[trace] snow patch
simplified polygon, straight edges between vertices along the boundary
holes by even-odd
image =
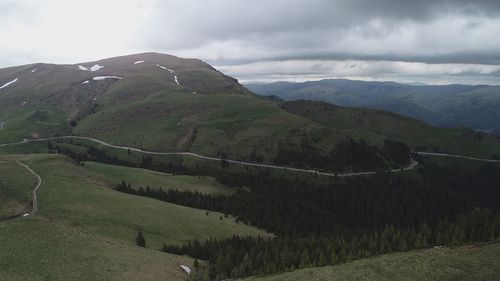
[[[134,64],[138,64],[146,62],[143,60],[139,61],[134,62]]]
[[[89,71],[94,72],[99,70],[103,68],[105,66],[98,65],[100,64],[95,64],[95,65],[89,68],[86,67],[81,65],[78,66],[79,69],[85,71]]]
[[[2,89],[18,81],[18,78],[15,78],[15,79],[11,81],[6,83],[2,86],[1,85],[0,89]]]
[[[33,73],[37,71],[37,68],[34,69],[30,71]]]
[[[177,85],[181,85],[180,84],[176,75],[174,75],[174,80]]]
[[[102,66],[98,64],[95,65],[90,68],[90,71],[94,72],[99,70],[103,68],[105,66]]]
[[[0,121],[0,129],[3,129],[4,127],[5,121]]]
[[[180,265],[181,269],[183,270],[189,275],[191,274],[191,270],[188,266],[182,265]]]
[[[96,81],[108,79],[118,79],[118,80],[122,79],[122,77],[116,76],[98,76],[93,78],[92,79]]]
[[[87,80],[81,83],[82,85],[85,84],[91,83],[89,82],[91,81]]]
[[[167,68],[168,71],[173,74],[174,72],[174,70]]]
[[[30,213],[26,213],[21,216],[25,217],[29,215],[29,214]]]
[[[26,101],[22,101],[24,102],[20,105],[24,106],[26,103]]]

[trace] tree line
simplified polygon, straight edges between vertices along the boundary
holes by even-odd
[[[453,245],[481,241],[493,241],[500,238],[500,216],[487,209],[480,209],[476,208],[472,212],[458,217],[455,223],[442,219],[436,226],[431,227],[424,223],[417,228],[400,230],[392,226],[388,226],[381,230],[374,230],[361,232],[350,235],[342,235],[298,237],[278,237],[273,239],[257,237],[241,237],[235,236],[229,239],[212,239],[204,242],[192,241],[181,246],[164,246],[162,251],[181,255],[186,254],[196,258],[208,261],[208,266],[203,270],[198,270],[193,276],[193,280],[221,280],[232,278],[255,275],[266,275],[290,271],[300,268],[332,265],[362,258],[394,252],[426,248],[435,245]]]
[[[369,171],[401,167],[410,164],[410,148],[404,143],[385,140],[381,148],[371,144],[363,139],[356,141],[351,139],[337,143],[333,149],[323,154],[309,142],[304,139],[299,146],[292,146],[286,143],[280,142],[277,155],[273,160],[274,164],[287,165],[303,168],[324,170],[329,171]]]

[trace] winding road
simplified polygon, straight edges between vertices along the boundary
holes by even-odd
[[[254,163],[251,162],[239,161],[207,156],[202,155],[190,152],[159,152],[149,151],[137,148],[110,144],[94,138],[77,136],[62,136],[56,137],[34,139],[26,139],[19,142],[4,144],[0,144],[0,147],[16,145],[37,142],[61,139],[77,139],[90,141],[108,147],[117,149],[126,150],[152,155],[177,155],[190,156],[211,161],[225,161],[228,163],[250,166],[284,170],[298,172],[316,174],[325,176],[336,177],[334,176],[343,177],[358,176],[369,175],[377,173],[376,171],[344,173],[335,173],[321,172],[316,170],[295,168],[275,165]],[[411,170],[417,166],[419,163],[412,159],[410,165],[404,168],[393,169],[391,172],[399,172]]]
[[[202,155],[190,152],[159,152],[149,151],[137,148],[124,146],[114,145],[94,138],[78,136],[61,136],[59,137],[55,137],[35,139],[26,139],[19,142],[4,144],[0,144],[0,147],[37,142],[61,139],[77,139],[90,141],[107,147],[124,150],[128,150],[151,155],[179,155],[190,156],[211,161],[221,161],[223,160],[230,163],[248,166],[260,167],[290,171],[315,174],[326,176],[333,176],[344,177],[370,175],[378,172],[374,171],[345,173],[334,173],[322,172],[315,170],[295,168],[275,165],[254,163],[207,156]],[[486,159],[476,158],[458,155],[438,153],[420,152],[414,152],[420,155],[460,158],[478,161],[493,162],[498,163],[500,160]],[[402,172],[411,170],[417,166],[418,162],[412,159],[410,164],[404,168],[395,169],[389,170],[392,172]]]
[[[470,160],[486,162],[499,163],[500,163],[500,160],[494,159],[487,159],[471,157],[466,156],[449,154],[444,153],[440,153],[422,152],[415,152],[416,154],[428,156],[448,157],[454,158],[458,158]]]
[[[15,162],[26,169],[37,178],[37,183],[33,191],[32,196],[32,210],[30,214],[28,215],[33,215],[37,212],[38,209],[37,200],[37,192],[42,182],[42,180],[40,176],[35,172],[27,165],[20,162],[21,161],[17,161]]]

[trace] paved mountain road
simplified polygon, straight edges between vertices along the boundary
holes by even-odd
[[[206,156],[190,152],[157,152],[144,150],[137,148],[124,146],[114,145],[94,138],[77,136],[61,136],[59,137],[55,137],[35,139],[26,139],[19,142],[4,144],[0,144],[0,147],[36,142],[40,142],[61,139],[77,139],[91,141],[107,147],[124,150],[128,150],[151,155],[181,155],[190,156],[211,161],[225,161],[228,163],[250,166],[261,167],[306,173],[316,174],[326,176],[336,176],[341,177],[358,176],[375,174],[377,171],[345,173],[334,173],[322,172],[315,170],[295,168],[290,167],[265,164],[254,163]],[[500,160],[486,159],[477,158],[458,155],[438,153],[418,152],[414,152],[420,155],[460,158],[478,161],[493,162],[500,162]],[[419,163],[412,159],[411,163],[408,167],[390,170],[392,172],[399,172],[411,170],[417,166]]]
[[[464,159],[477,161],[488,162],[496,163],[500,163],[500,160],[494,159],[487,159],[471,157],[466,156],[449,154],[444,153],[440,153],[422,152],[414,152],[420,155],[434,156],[443,157],[459,158]]]
[[[55,137],[35,139],[26,139],[19,142],[4,144],[0,144],[0,147],[37,142],[61,139],[78,139],[90,141],[112,148],[132,151],[152,155],[181,155],[190,156],[211,161],[225,161],[228,163],[250,166],[284,170],[291,171],[316,174],[326,176],[336,176],[340,177],[357,176],[376,174],[376,171],[345,173],[335,173],[321,172],[316,170],[295,168],[290,167],[265,164],[254,163],[220,158],[207,156],[202,155],[190,152],[159,152],[149,151],[131,147],[114,145],[94,138],[77,136],[62,136],[60,137]],[[393,172],[398,172],[411,170],[419,164],[413,159],[408,167],[390,170]]]

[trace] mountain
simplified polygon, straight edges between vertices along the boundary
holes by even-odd
[[[445,127],[451,127],[466,126],[477,130],[500,134],[500,86],[477,85],[473,86],[461,85],[444,85],[440,86],[399,84],[391,82],[371,82],[340,79],[313,81],[300,83],[278,82],[267,84],[246,84],[248,88],[256,93],[267,96],[272,95],[287,100],[310,100],[323,101],[343,106],[365,107],[386,110],[422,120],[436,126]]]
[[[0,118],[2,125],[0,132],[0,143],[19,141],[23,139],[46,137],[71,134],[96,138],[115,144],[141,148],[153,151],[188,151],[210,156],[222,155],[231,159],[297,165],[288,159],[290,155],[306,148],[315,152],[317,157],[328,155],[339,144],[352,140],[356,142],[366,140],[369,144],[381,148],[386,140],[396,140],[408,143],[410,148],[486,157],[500,154],[500,142],[494,138],[465,129],[438,129],[401,116],[377,111],[359,111],[355,109],[337,108],[335,118],[327,122],[300,112],[296,107],[308,108],[315,105],[299,103],[291,110],[279,100],[263,98],[250,92],[235,79],[225,75],[201,60],[180,58],[166,54],[144,53],[70,65],[34,64],[0,69]],[[368,83],[358,82],[355,88],[373,92],[377,96],[382,97],[388,88],[394,93],[407,86],[384,82],[378,91]],[[370,122],[380,118],[380,130],[357,127],[347,116],[356,115],[358,122]],[[479,86],[457,86],[444,87],[451,97],[459,92],[484,89]],[[274,91],[279,92],[283,89],[297,88],[298,93],[302,91],[296,84],[278,83]],[[351,82],[346,80],[325,82],[344,85],[342,89],[350,89]],[[406,107],[425,115],[427,111],[408,102]],[[346,90],[338,89],[345,100],[351,99]],[[425,99],[433,99],[438,96],[436,91]],[[295,162],[302,158],[299,153]]]

